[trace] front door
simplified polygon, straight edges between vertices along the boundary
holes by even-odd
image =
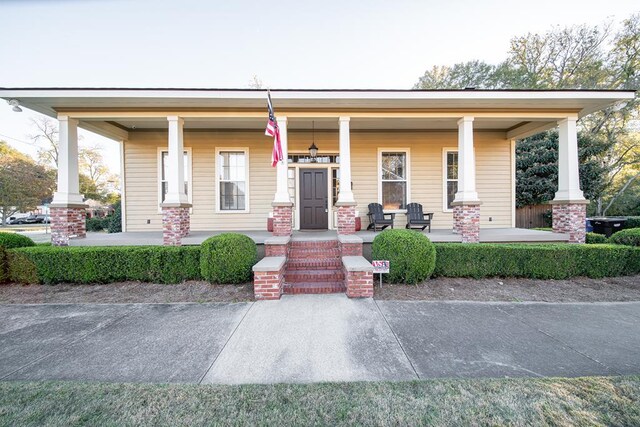
[[[300,229],[328,229],[328,200],[327,169],[300,169]]]

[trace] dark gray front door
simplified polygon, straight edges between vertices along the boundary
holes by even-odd
[[[328,229],[328,206],[327,169],[300,169],[300,229]]]

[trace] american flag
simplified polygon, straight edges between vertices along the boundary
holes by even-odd
[[[277,122],[275,116],[271,99],[269,90],[267,102],[269,116],[267,125],[265,131],[265,135],[270,136],[274,138],[274,144],[272,154],[272,166],[275,167],[279,161],[283,160],[282,148],[279,130]]]

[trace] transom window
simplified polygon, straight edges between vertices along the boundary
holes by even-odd
[[[248,164],[246,151],[219,151],[217,155],[217,174],[219,194],[218,201],[218,209],[221,211],[248,211],[247,183],[248,178]]]
[[[169,164],[168,159],[168,151],[161,151],[161,169],[160,192],[161,204],[165,200],[168,190],[168,180],[167,180]],[[186,195],[189,196],[189,188],[190,174],[188,156],[188,152],[184,150],[183,162],[184,160],[184,190]]]
[[[407,157],[407,152],[398,151],[396,152],[390,152],[382,151],[380,154],[380,162],[381,168],[380,173],[381,203],[384,209],[389,210],[405,209],[407,201],[407,184],[408,180]]]
[[[446,188],[446,201],[445,210],[452,210],[452,203],[455,199],[455,195],[458,190],[458,152],[453,150],[447,150],[445,153],[444,177]]]

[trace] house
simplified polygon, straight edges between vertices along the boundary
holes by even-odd
[[[58,185],[51,207],[54,245],[67,245],[70,237],[84,237],[84,198],[78,191],[78,126],[118,141],[121,148],[123,207],[123,231],[162,231],[165,245],[178,245],[191,230],[266,230],[268,216],[273,216],[274,236],[289,236],[293,230],[335,229],[339,235],[355,233],[356,215],[366,227],[368,203],[381,202],[386,212],[395,212],[396,227],[404,227],[404,206],[411,201],[423,204],[425,212],[434,212],[433,229],[453,229],[464,242],[478,242],[480,229],[515,227],[515,140],[559,126],[559,188],[553,203],[554,231],[567,234],[570,242],[584,242],[586,201],[579,185],[576,121],[583,116],[633,98],[634,91],[412,90],[271,90],[286,162],[271,167],[272,140],[263,134],[267,119],[266,90],[240,89],[116,89],[0,88],[0,97],[60,120],[60,152]],[[309,148],[318,148],[314,158]]]

